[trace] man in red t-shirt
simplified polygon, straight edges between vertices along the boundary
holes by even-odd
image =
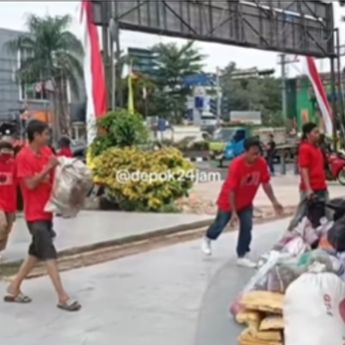
[[[59,150],[57,155],[60,157],[64,157],[71,158],[73,157],[73,153],[71,149],[71,140],[67,137],[65,136],[61,138],[59,144],[60,150]]]
[[[260,185],[262,184],[265,192],[271,201],[276,212],[282,213],[283,209],[275,197],[270,182],[270,176],[268,167],[265,159],[261,157],[261,149],[259,140],[255,138],[248,138],[245,143],[245,153],[241,156],[233,160],[229,168],[228,176],[224,183],[218,199],[218,212],[214,223],[210,226],[202,243],[202,250],[207,255],[211,255],[211,241],[216,240],[223,231],[230,220],[233,223],[239,220],[240,226],[237,248],[238,265],[253,268],[257,265],[248,258],[252,236],[253,201]]]
[[[17,189],[14,154],[14,148],[10,142],[2,141],[0,144],[0,260],[1,258],[1,253],[6,249],[9,236],[12,229],[15,218],[15,214],[17,209]]]
[[[54,234],[53,227],[53,214],[45,211],[45,207],[51,195],[52,189],[54,170],[58,163],[57,159],[47,145],[49,141],[50,135],[49,128],[46,123],[36,120],[31,120],[27,127],[27,133],[29,144],[20,151],[17,157],[17,175],[22,191],[24,202],[24,213],[28,228],[32,236],[32,242],[29,248],[29,256],[22,265],[17,276],[10,285],[4,298],[5,302],[29,303],[32,300],[21,292],[21,284],[30,272],[36,265],[40,261],[44,261],[48,272],[58,296],[58,308],[68,311],[75,311],[80,309],[80,304],[76,301],[71,300],[65,291],[61,282],[57,264],[57,253],[53,243]]]
[[[313,200],[319,201],[325,203],[329,198],[327,187],[324,155],[319,145],[320,139],[320,132],[315,123],[306,123],[303,127],[302,131],[303,133],[302,141],[299,147],[298,158],[298,165],[301,177],[300,188],[300,193],[301,195],[299,204],[295,214],[289,226],[291,232],[308,212],[308,208]],[[326,213],[324,209],[324,214]]]

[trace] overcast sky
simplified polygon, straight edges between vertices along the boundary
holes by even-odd
[[[74,17],[74,22],[70,29],[80,36],[78,24],[78,17],[79,1],[0,1],[0,27],[18,30],[24,30],[27,14],[32,13],[39,15],[44,15],[48,13],[51,15],[58,15],[69,14]],[[248,68],[257,66],[259,69],[270,68],[280,69],[277,64],[278,58],[276,53],[261,51],[211,43],[197,42],[198,45],[207,57],[205,66],[207,70],[214,71],[217,66],[224,67],[231,61],[235,61],[240,68]],[[184,42],[182,40],[165,37],[129,32],[121,32],[121,49],[123,50],[129,47],[149,47],[156,43],[173,41],[180,42]],[[340,28],[342,33],[341,38],[342,43],[345,43],[345,24],[340,24],[340,18],[345,15],[345,8],[341,9],[335,3],[335,19],[336,23]],[[294,75],[302,70],[298,64],[288,66],[288,71],[290,75]],[[327,69],[328,65],[326,62],[320,62],[319,67],[323,70]]]

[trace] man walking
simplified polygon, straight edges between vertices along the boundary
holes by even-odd
[[[273,134],[270,134],[269,137],[269,141],[267,145],[267,162],[270,169],[271,175],[274,176],[275,172],[274,164],[274,160],[276,152],[276,145]]]
[[[255,138],[250,138],[245,141],[245,153],[234,160],[229,168],[228,176],[224,183],[218,199],[218,212],[215,221],[209,228],[202,242],[202,250],[207,255],[211,255],[212,251],[211,246],[211,242],[217,239],[225,228],[229,221],[232,223],[239,221],[239,231],[237,249],[238,265],[246,267],[256,267],[256,264],[249,259],[250,247],[252,236],[253,208],[253,201],[261,183],[265,192],[277,213],[281,214],[284,210],[275,197],[270,182],[270,176],[267,164],[265,160],[261,155],[260,141]]]
[[[0,143],[0,262],[2,259],[2,252],[6,249],[10,234],[12,230],[17,208],[17,194],[16,171],[14,155],[14,148],[11,142],[1,140]]]
[[[8,288],[7,293],[4,299],[5,302],[30,303],[32,299],[21,292],[21,285],[24,280],[39,261],[44,261],[48,272],[58,297],[58,307],[66,311],[78,311],[81,307],[78,302],[71,299],[64,289],[60,277],[57,264],[57,253],[53,243],[54,232],[53,229],[53,214],[45,211],[45,206],[51,195],[54,170],[58,163],[56,158],[47,146],[50,137],[48,125],[43,122],[36,120],[31,120],[27,127],[27,133],[29,144],[21,150],[17,157],[17,174],[22,191],[24,202],[24,208],[25,218],[27,225],[32,237],[32,242],[29,248],[29,255],[21,267],[16,277]]]
[[[329,197],[327,187],[325,167],[325,161],[323,153],[319,145],[320,139],[320,132],[315,123],[306,123],[302,129],[302,141],[299,147],[298,160],[298,165],[301,177],[300,188],[300,201],[294,217],[291,222],[288,229],[292,231],[307,214],[308,208],[311,202],[316,200],[325,203]]]

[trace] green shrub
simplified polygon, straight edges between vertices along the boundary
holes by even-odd
[[[142,150],[136,147],[122,149],[114,148],[107,150],[98,157],[96,157],[93,166],[94,182],[106,187],[108,195],[118,204],[121,209],[131,211],[171,211],[175,210],[175,201],[180,198],[187,195],[193,184],[194,165],[185,159],[180,151],[174,148],[164,148],[157,151],[148,151]],[[136,178],[135,180],[128,178],[129,174],[135,173],[144,174],[147,176],[162,174],[163,178],[154,180],[142,179]],[[169,178],[164,177],[168,172]]]
[[[91,155],[94,157],[99,155],[103,152],[112,147],[118,147],[122,148],[137,145],[144,145],[148,142],[149,134],[148,130],[142,118],[139,114],[132,114],[125,110],[120,109],[120,110],[108,113],[105,117],[101,118],[97,123],[98,134],[91,146]]]

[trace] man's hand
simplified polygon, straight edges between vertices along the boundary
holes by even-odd
[[[60,165],[59,164],[59,163],[58,159],[54,156],[52,156],[49,161],[47,165],[47,169],[50,171],[56,168],[56,166]]]
[[[6,216],[4,212],[2,211],[0,211],[0,230],[6,231],[8,225]],[[0,235],[1,237],[1,233],[0,231]]]
[[[306,196],[307,200],[312,200],[314,196],[314,194],[313,190],[310,189],[306,191]]]
[[[278,202],[277,201],[273,203],[273,207],[277,215],[282,215],[284,213],[284,209],[282,205]]]
[[[239,221],[239,217],[237,213],[238,212],[233,212],[231,216],[230,222],[230,226],[235,226],[237,225]]]

